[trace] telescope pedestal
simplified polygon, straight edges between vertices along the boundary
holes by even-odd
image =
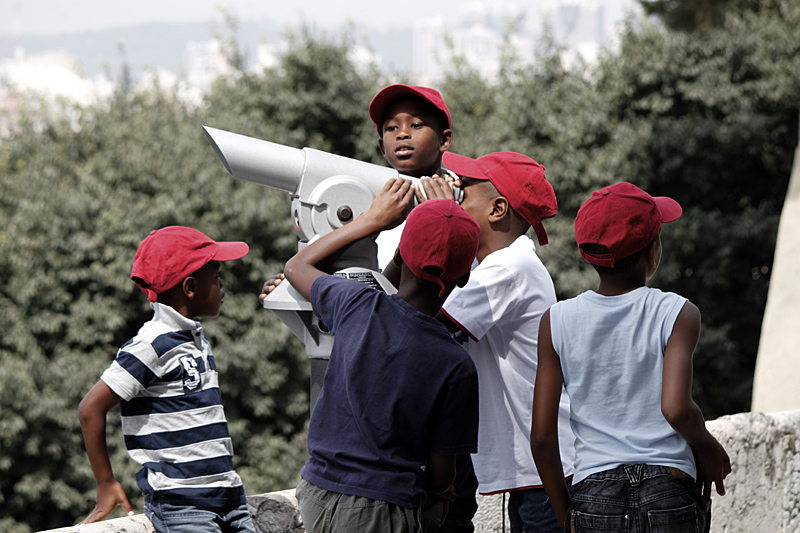
[[[310,408],[312,412],[323,385],[326,370],[333,344],[334,336],[328,332],[328,328],[313,313],[311,304],[290,285],[289,281],[282,281],[264,300],[263,307],[270,310],[302,341],[306,348],[306,354],[310,360]],[[389,294],[394,294],[398,290],[378,271],[357,267],[350,267],[333,273],[332,275],[356,280]]]

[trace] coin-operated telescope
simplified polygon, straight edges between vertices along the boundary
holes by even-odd
[[[388,179],[402,177],[414,181],[418,179],[401,175],[394,169],[360,161],[309,148],[298,149],[214,128],[203,126],[206,137],[224,166],[233,178],[289,192],[292,198],[291,213],[294,229],[299,238],[298,250],[320,237],[346,224],[368,210],[374,198]],[[305,345],[307,354],[311,361],[311,402],[313,407],[321,387],[334,338],[313,314],[311,304],[296,291],[287,281],[283,281],[265,298],[264,307],[274,312]],[[331,265],[329,273],[359,280],[391,294],[397,291],[378,270],[377,246],[372,236],[353,244]]]

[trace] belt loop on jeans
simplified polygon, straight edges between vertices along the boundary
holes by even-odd
[[[669,467],[670,472],[673,479],[678,479],[686,477],[690,477],[688,474],[674,467]]]
[[[637,487],[641,483],[644,465],[640,464],[631,464],[629,465],[622,465],[622,466],[627,477],[632,486]]]

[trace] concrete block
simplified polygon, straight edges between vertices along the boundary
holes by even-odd
[[[721,442],[728,452],[732,463],[732,472],[725,481],[726,496],[713,495],[712,520],[711,533],[749,533],[766,531],[780,533],[800,533],[800,410],[775,413],[742,413],[707,422],[708,430]],[[257,533],[303,533],[304,529],[293,489],[276,492],[248,496],[248,506],[255,523]],[[474,520],[476,533],[501,533],[510,529],[502,495],[478,496],[479,508]],[[154,533],[152,526],[143,514],[84,526],[75,526],[51,530],[46,533]]]

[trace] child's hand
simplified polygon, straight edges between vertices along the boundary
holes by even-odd
[[[392,178],[386,182],[381,190],[373,201],[369,209],[364,215],[374,221],[375,225],[379,227],[381,231],[391,229],[397,226],[404,220],[408,206],[412,200],[414,193],[411,180],[401,178]]]
[[[724,495],[725,491],[723,481],[731,471],[731,466],[729,456],[722,446],[714,437],[709,435],[711,439],[706,446],[699,448],[693,448],[697,469],[697,483],[703,494],[708,499],[711,495],[711,487],[712,483],[716,485],[716,490],[719,495]]]
[[[454,199],[453,187],[455,182],[452,178],[446,179],[442,178],[437,175],[429,177],[423,177],[419,179],[419,184],[414,187],[414,190],[417,201],[421,203],[427,199]]]
[[[281,282],[285,277],[283,273],[280,273],[270,278],[264,283],[261,294],[259,296],[259,302],[263,305],[265,299]]]
[[[132,516],[134,513],[133,509],[126,496],[124,490],[120,484],[114,479],[106,483],[98,484],[97,489],[97,501],[93,511],[79,524],[86,524],[100,521],[106,518],[115,510],[117,506],[121,506],[128,516]]]
[[[448,183],[452,188],[459,187],[463,187],[463,182],[461,176],[454,175],[448,172],[445,176],[445,178]]]

